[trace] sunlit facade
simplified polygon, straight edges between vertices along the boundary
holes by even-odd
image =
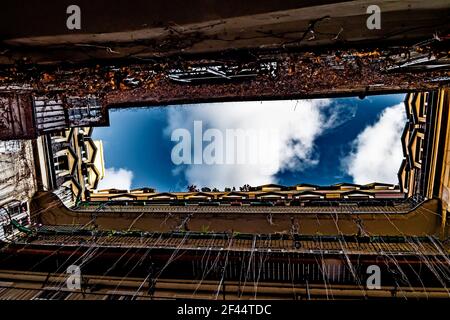
[[[450,101],[450,89],[442,89],[438,91],[410,93],[406,96],[405,104],[408,120],[402,135],[402,142],[404,158],[399,171],[400,188],[409,197],[417,197],[427,199],[437,198],[441,200],[442,206],[440,213],[442,217],[441,226],[441,237],[446,237],[448,233],[447,220],[447,213],[449,208],[450,182],[450,119],[449,115]]]
[[[74,204],[89,197],[90,192],[96,189],[99,182],[104,176],[104,170],[103,149],[101,141],[94,141],[91,137],[93,128],[89,127],[84,127],[80,128],[73,128],[66,130],[62,130],[41,136],[36,140],[36,149],[38,156],[36,166],[40,172],[40,183],[42,190],[52,191],[60,195],[71,204]]]

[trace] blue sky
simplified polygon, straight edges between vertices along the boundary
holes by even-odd
[[[307,183],[326,185],[342,182],[368,183],[377,181],[396,183],[396,173],[402,160],[400,135],[406,120],[403,105],[404,94],[380,96],[370,96],[363,100],[356,98],[341,98],[314,100],[221,103],[178,106],[123,109],[110,111],[110,127],[94,128],[93,138],[103,140],[106,176],[98,188],[126,188],[153,187],[160,191],[182,191],[190,183],[203,187],[238,187],[246,182],[252,185],[267,183],[277,183],[288,185]],[[194,140],[193,121],[202,121],[203,134],[207,129],[216,129],[224,134],[227,129],[274,130],[272,142],[274,147],[269,155],[276,154],[276,164],[262,171],[259,164],[174,164],[171,157],[172,149],[180,140],[171,141],[171,135],[177,128],[188,131]],[[203,150],[208,143],[203,141]]]

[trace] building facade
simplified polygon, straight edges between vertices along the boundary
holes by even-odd
[[[326,205],[336,201],[353,202],[374,200],[372,201],[391,199],[404,199],[404,194],[400,190],[398,185],[394,185],[381,183],[373,183],[365,185],[361,185],[346,183],[341,183],[336,185],[326,186],[322,186],[307,184],[300,184],[293,186],[285,186],[274,184],[270,184],[254,187],[250,187],[245,191],[228,190],[226,191],[201,191],[179,192],[157,192],[152,188],[144,188],[129,190],[110,189],[100,190],[90,194],[88,201],[93,202],[102,202],[107,201],[114,202],[132,200],[145,201],[149,204],[154,203],[165,203],[186,202],[194,204],[219,204],[228,205],[232,203],[246,205],[265,203],[269,205],[289,205],[313,203]]]
[[[400,183],[400,189],[409,197],[428,199],[436,198],[441,200],[441,213],[442,217],[441,226],[441,237],[447,237],[447,218],[449,209],[450,195],[450,121],[449,113],[450,109],[450,91],[447,87],[438,91],[424,92],[417,92],[408,94],[405,100],[405,104],[408,120],[402,135],[402,142],[404,157],[398,174]]]
[[[1,183],[0,190],[0,241],[8,240],[13,238],[20,233],[18,229],[14,227],[14,223],[26,226],[30,225],[30,201],[37,189],[37,182],[34,165],[35,165],[34,159],[32,142],[29,140],[12,140],[10,141],[0,141],[0,179]]]
[[[52,191],[56,193],[60,198],[64,199],[65,204],[70,206],[82,200],[89,198],[91,192],[96,189],[99,181],[104,175],[103,146],[101,141],[96,141],[91,138],[93,127],[82,127],[58,131],[41,136],[37,139],[35,145],[38,156],[36,166],[40,173],[40,178],[39,182],[41,190]]]
[[[29,92],[29,88],[22,88],[21,93],[13,92],[0,92],[0,140],[23,139],[31,139],[36,138],[40,135],[78,127],[107,126],[109,122],[108,111],[99,98],[93,95],[88,95],[83,97],[60,94],[52,94],[51,96],[37,95],[33,95]]]

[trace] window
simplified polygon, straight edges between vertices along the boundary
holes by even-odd
[[[94,124],[102,120],[102,112],[101,107],[96,99],[70,99],[69,103],[71,103],[74,105],[78,105],[78,107],[73,107],[68,110],[69,120],[72,125],[80,126]]]
[[[50,136],[53,137],[66,137],[66,133],[65,130],[61,130],[57,131],[50,133]]]
[[[18,221],[20,225],[25,226],[27,226],[29,223],[28,217],[23,217],[25,218],[22,218]]]
[[[419,117],[425,117],[426,115],[428,103],[428,92],[424,92],[426,93],[423,93],[421,99],[422,97],[422,103],[420,104],[419,111]]]
[[[14,218],[14,216],[18,215],[22,212],[24,211],[21,210],[21,206],[20,204],[16,204],[16,205],[9,207],[8,211],[9,211],[10,216]]]
[[[410,172],[410,170],[406,170],[405,175],[405,184],[404,188],[407,189],[409,189]]]
[[[105,300],[134,300],[133,294],[127,295],[113,294],[109,294],[106,298]]]
[[[34,300],[64,300],[72,293],[67,291],[53,290],[49,290],[43,289],[45,290],[41,292],[36,296],[35,296]]]
[[[420,137],[418,137],[417,140],[415,154],[415,161],[420,164],[421,162],[422,164],[423,141],[424,140]]]
[[[28,212],[28,204],[27,202],[23,202],[22,204],[21,202],[21,212],[23,213]]]
[[[13,232],[13,226],[10,224],[6,225],[4,225],[3,228],[5,236],[11,235]]]
[[[19,152],[22,146],[21,141],[17,140],[13,140],[9,141],[0,141],[0,153],[4,153],[7,154],[12,153]]]
[[[54,162],[55,170],[58,171],[69,170],[69,166],[68,159],[67,155],[61,155],[63,156],[58,156],[54,158]]]

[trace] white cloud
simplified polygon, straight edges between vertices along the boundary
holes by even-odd
[[[113,168],[106,168],[104,178],[99,182],[97,190],[114,188],[119,189],[123,189],[130,190],[131,188],[133,173],[132,171],[122,168],[117,169]]]
[[[236,164],[210,165],[202,164],[182,165],[182,171],[178,168],[173,171],[174,175],[183,173],[187,181],[200,187],[205,186],[221,188],[232,186],[238,187],[244,184],[257,185],[277,182],[275,177],[276,173],[285,170],[301,171],[318,164],[319,159],[315,147],[315,140],[328,129],[335,127],[354,116],[354,108],[334,104],[332,108],[330,99],[318,99],[316,100],[245,102],[202,104],[188,106],[177,106],[169,109],[168,125],[165,132],[169,138],[174,129],[187,128],[192,134],[193,122],[201,120],[203,124],[203,132],[210,128],[216,128],[225,134],[226,129],[238,129],[275,132],[267,143],[271,142],[276,154],[275,161],[270,167],[259,164]],[[265,148],[260,157],[274,159],[274,155],[270,153],[270,148]],[[209,143],[204,142],[203,148]]]
[[[353,177],[354,183],[363,184],[374,182],[394,183],[398,183],[397,173],[399,169],[403,156],[401,141],[401,134],[406,122],[406,116],[403,103],[399,103],[384,110],[375,124],[367,127],[361,132],[353,142],[353,151],[350,155],[343,159],[343,164],[348,174]]]

